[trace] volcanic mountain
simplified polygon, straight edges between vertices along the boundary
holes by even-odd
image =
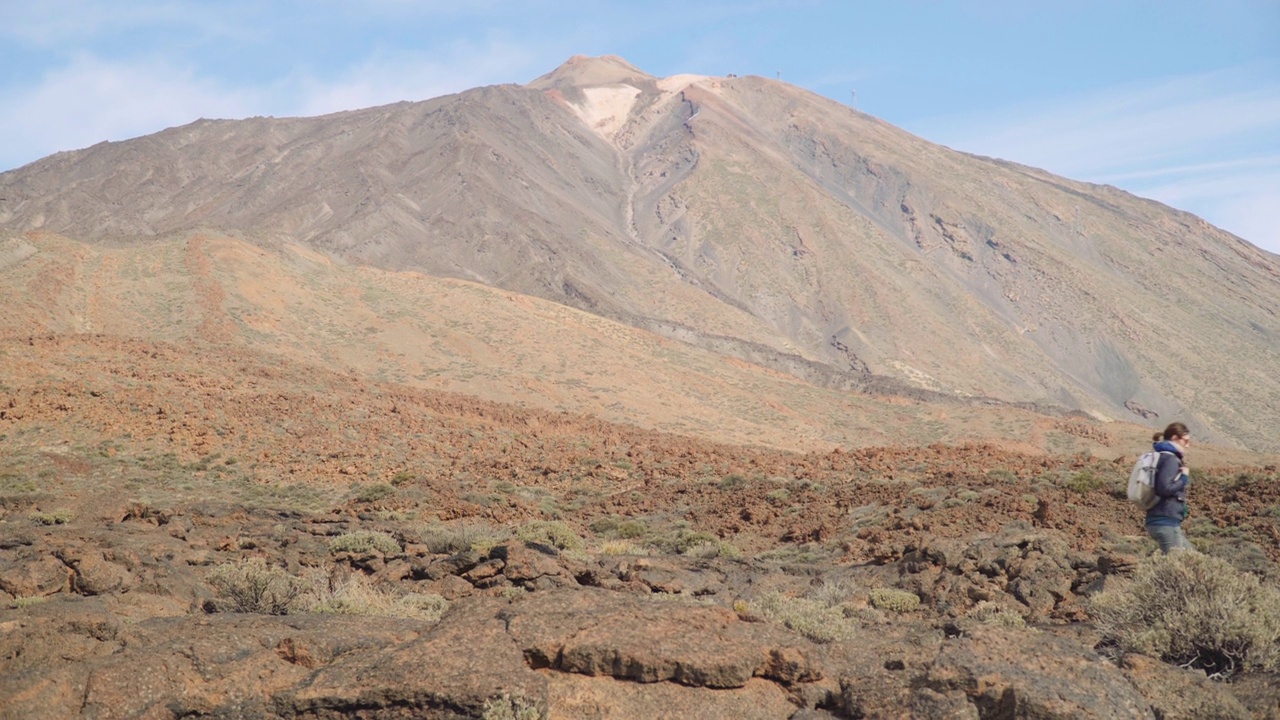
[[[785,435],[808,422],[807,441],[849,442],[856,392],[907,397],[1017,416],[1026,409],[1156,425],[1184,419],[1205,439],[1260,451],[1280,448],[1272,430],[1280,416],[1280,259],[1185,212],[1108,187],[1077,182],[1014,163],[952,151],[806,90],[761,77],[651,76],[616,57],[576,58],[530,83],[479,88],[454,95],[311,118],[203,120],[140,138],[61,153],[0,175],[0,273],[5,279],[0,334],[92,332],[149,337],[243,342],[390,380],[473,391],[488,377],[488,396],[568,407],[687,433],[714,426],[718,437],[741,442],[764,424]],[[735,374],[727,394],[702,384],[713,364]],[[896,431],[864,416],[852,422],[888,440]]]

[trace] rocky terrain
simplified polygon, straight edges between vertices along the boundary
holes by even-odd
[[[0,718],[420,718],[506,720],[553,718],[1280,718],[1280,390],[1280,260],[1189,215],[1124,193],[938,147],[835,103],[765,78],[652,77],[616,58],[577,58],[531,83],[315,118],[208,121],[45,159],[0,176]],[[1190,537],[1201,553],[1160,558],[1124,488],[1132,462],[1170,419],[1192,424]]]
[[[802,453],[724,444],[341,375],[241,349],[177,346],[103,336],[60,336],[5,340],[0,374],[0,602],[0,717],[389,717],[1164,717],[1269,717],[1280,710],[1280,675],[1236,672],[1228,683],[1139,654],[1111,655],[1088,611],[1088,598],[1133,574],[1153,548],[1121,490],[1131,458],[1017,453],[991,445],[874,448]],[[1273,582],[1280,554],[1280,475],[1275,464],[1232,465],[1228,455],[1197,465],[1190,534],[1204,551]]]

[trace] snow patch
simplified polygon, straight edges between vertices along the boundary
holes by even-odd
[[[711,79],[707,76],[692,74],[678,74],[658,80],[657,84],[660,90],[669,93],[679,92],[693,83]]]
[[[642,90],[630,85],[618,85],[583,88],[584,102],[571,104],[574,111],[592,130],[606,139],[612,139],[627,121],[631,110]]]

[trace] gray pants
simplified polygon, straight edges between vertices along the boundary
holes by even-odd
[[[1148,533],[1159,545],[1162,552],[1166,554],[1175,551],[1194,550],[1194,546],[1190,542],[1180,525],[1160,526],[1147,525],[1146,528]]]

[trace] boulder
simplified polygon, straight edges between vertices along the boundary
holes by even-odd
[[[971,634],[950,640],[944,645],[923,679],[922,686],[943,694],[963,692],[982,717],[1024,718],[1040,720],[1086,718],[1153,718],[1147,702],[1127,680],[1118,668],[1075,640],[1038,630],[978,627]]]
[[[1201,672],[1179,668],[1145,656],[1130,654],[1122,658],[1121,667],[1124,674],[1146,699],[1152,709],[1161,720],[1249,720],[1253,715],[1231,695],[1226,685],[1212,681]]]

